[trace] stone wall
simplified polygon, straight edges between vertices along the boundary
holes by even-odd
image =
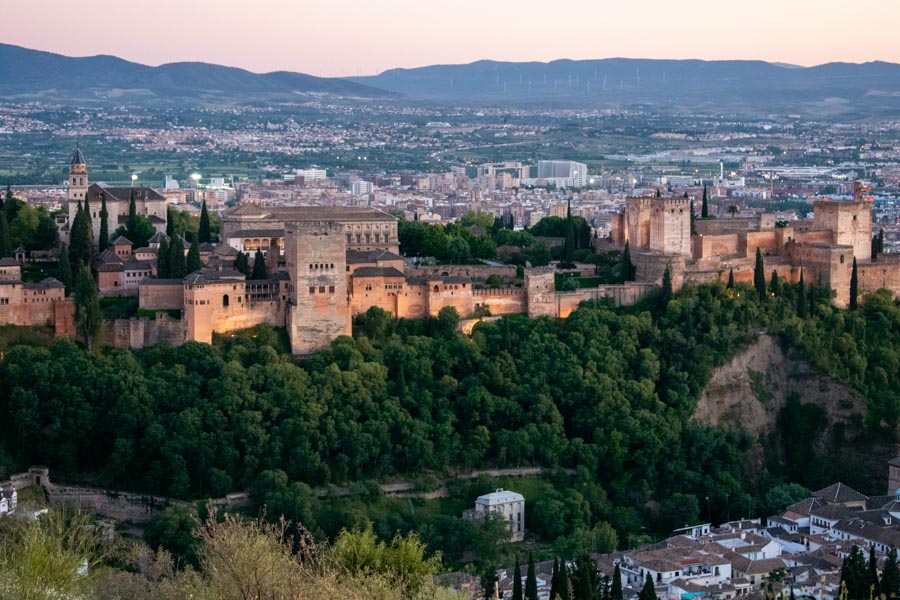
[[[853,247],[853,255],[860,261],[868,261],[871,257],[872,219],[872,203],[867,201],[855,201],[851,202],[841,201],[816,201],[814,205],[814,230],[829,230],[835,233],[835,243]]]
[[[859,290],[864,291],[872,291],[883,288],[891,291],[896,295],[900,295],[900,255],[892,254],[878,256],[876,262],[858,263],[857,271],[859,283]]]
[[[148,318],[136,318],[115,320],[107,330],[108,344],[118,348],[133,348],[138,349],[164,343],[170,346],[176,346],[182,344],[186,341],[186,331],[184,322],[173,318],[162,312],[157,314],[155,320]]]
[[[139,306],[143,309],[150,310],[183,309],[184,305],[184,286],[181,280],[175,279],[169,279],[167,280],[152,280],[139,285]]]
[[[473,290],[472,295],[472,304],[471,313],[479,305],[483,306],[489,309],[492,315],[523,313],[527,312],[527,303],[526,290],[523,288],[497,288],[499,289]]]
[[[690,257],[691,253],[690,229],[690,201],[686,199],[656,199],[651,202],[649,250]]]
[[[692,255],[695,260],[713,257],[735,256],[739,255],[739,236],[736,234],[725,234],[721,235],[700,235],[692,237]]]
[[[494,265],[446,265],[442,266],[419,266],[406,269],[406,275],[412,277],[417,277],[436,278],[442,276],[467,277],[476,280],[484,280],[493,275],[497,275],[501,277],[512,278],[516,277],[516,267],[512,265],[492,266]]]

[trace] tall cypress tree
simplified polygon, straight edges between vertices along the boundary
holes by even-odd
[[[170,277],[170,255],[171,251],[169,242],[167,238],[163,238],[159,246],[157,256],[157,277],[164,279]]]
[[[729,271],[729,275],[728,280],[726,285],[726,289],[734,289],[735,285],[734,275],[733,270],[733,266]]]
[[[892,545],[885,559],[882,574],[880,589],[888,598],[896,598],[900,597],[900,568],[898,568],[898,556],[897,549]]]
[[[670,268],[668,264],[664,271],[662,279],[662,284],[659,299],[659,306],[660,312],[664,311],[673,297],[673,288]]]
[[[705,183],[703,187],[702,199],[701,214],[701,218],[705,219],[709,217],[708,193]]]
[[[574,224],[571,213],[571,205],[570,200],[567,203],[567,215],[565,227],[565,237],[562,260],[559,265],[562,268],[570,268],[574,267],[575,235]]]
[[[852,269],[849,294],[850,294],[849,303],[849,308],[852,310],[856,310],[858,306],[858,282],[857,261],[855,257],[853,258]]]
[[[97,287],[91,275],[90,268],[86,265],[82,265],[79,271],[74,284],[75,306],[75,321],[79,332],[83,338],[88,352],[92,351],[94,341],[99,333],[102,324],[99,303],[99,299]]]
[[[523,600],[522,579],[519,560],[517,555],[516,558],[513,577],[512,600]]]
[[[98,243],[99,251],[102,252],[109,246],[109,238],[108,215],[105,193],[101,192],[100,230],[99,234]]]
[[[574,596],[579,600],[596,600],[596,575],[595,564],[588,554],[578,559],[576,565],[577,576],[576,587]]]
[[[267,268],[265,262],[265,258],[261,250],[257,250],[254,259],[251,279],[258,280],[263,280],[268,278]]]
[[[185,258],[184,245],[182,239],[176,236],[171,243],[169,255],[169,278],[182,279],[187,275]]]
[[[77,273],[83,265],[90,266],[91,257],[93,256],[93,248],[92,229],[87,214],[79,201],[76,214],[70,230],[70,243],[69,252],[72,270],[73,273]]]
[[[202,202],[201,213],[199,221],[198,234],[198,239],[200,243],[209,243],[211,239],[210,220],[205,199]]]
[[[558,594],[559,598],[563,600],[568,600],[572,597],[571,582],[569,575],[568,566],[565,559],[560,559],[560,566],[558,582],[559,591]]]
[[[640,593],[639,592],[638,600],[657,600],[657,597],[654,584],[651,576],[648,571],[644,585]]]
[[[65,295],[68,296],[71,292],[73,284],[73,277],[70,260],[68,248],[66,244],[62,244],[59,257],[58,276],[59,281],[66,286]]]
[[[884,251],[884,231],[882,227],[879,231],[878,238],[878,250],[879,254],[883,253]]]
[[[621,571],[618,563],[617,563],[614,570],[611,586],[610,596],[609,600],[622,600],[624,599],[622,586]]]
[[[803,318],[807,318],[809,310],[804,282],[804,275],[802,269],[801,270],[798,287],[796,312],[798,317]]]
[[[757,292],[758,298],[761,302],[766,298],[766,282],[765,277],[764,264],[760,248],[757,246],[756,253],[756,260],[754,272],[754,286]]]
[[[780,295],[781,289],[781,285],[777,270],[773,270],[770,280],[769,287],[769,291],[776,297]]]
[[[552,570],[550,592],[549,596],[550,600],[555,600],[558,598],[559,582],[559,560],[555,556]]]
[[[535,566],[533,556],[531,552],[529,552],[529,559],[528,563],[525,588],[524,592],[525,600],[538,600],[538,593]]]
[[[187,274],[192,273],[201,269],[203,265],[200,258],[199,245],[196,240],[196,238],[194,238],[188,251],[185,270]]]
[[[874,545],[871,545],[867,567],[868,579],[869,586],[871,590],[871,598],[879,598],[881,595],[881,589],[877,565],[877,558],[875,554]]]
[[[171,206],[167,206],[167,213],[166,234],[170,239],[174,237],[175,223],[174,215],[174,211]]]
[[[868,600],[870,593],[871,578],[867,568],[866,560],[862,552],[858,547],[854,545],[851,550],[850,554],[844,559],[841,571],[841,583],[846,586],[848,600]]]
[[[6,217],[4,213],[0,210],[0,258],[12,257],[13,253],[12,242]]]
[[[635,279],[636,271],[631,259],[630,246],[629,241],[626,241],[625,247],[623,252],[621,268],[623,281],[632,281]]]
[[[656,192],[655,197],[657,198],[661,198],[661,193],[660,189],[657,189]]]
[[[136,196],[134,187],[132,187],[130,192],[128,216],[126,222],[127,237],[135,243],[138,238],[136,231],[138,222],[136,207]]]
[[[251,272],[249,264],[249,259],[248,254],[241,251],[239,251],[237,257],[235,258],[234,265],[235,270],[236,270],[248,277],[251,275]]]

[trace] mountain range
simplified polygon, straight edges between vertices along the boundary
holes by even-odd
[[[322,94],[358,98],[396,98],[413,101],[502,105],[536,105],[597,108],[635,106],[661,110],[809,114],[825,116],[850,113],[858,115],[900,115],[900,65],[886,62],[831,63],[813,67],[758,61],[724,61],[644,59],[558,60],[550,62],[503,62],[484,60],[472,63],[389,70],[371,77],[325,78],[291,72],[254,73],[242,69],[197,62],[172,63],[153,67],[106,55],[76,58],[0,43],[0,95],[9,98],[81,101],[180,102],[246,102],[290,98],[302,94]]]

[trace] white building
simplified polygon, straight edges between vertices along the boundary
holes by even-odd
[[[571,180],[571,187],[583,187],[587,185],[588,177],[588,170],[586,164],[573,161],[563,160],[543,160],[538,161],[537,172],[537,180]]]
[[[314,181],[318,181],[327,179],[326,169],[309,168],[311,169],[296,170],[294,175],[298,176],[303,177],[305,182]]]
[[[352,195],[357,196],[361,196],[371,194],[374,188],[373,183],[363,180],[355,180],[351,182],[351,191]]]
[[[517,493],[499,488],[494,492],[480,496],[476,499],[474,509],[466,511],[463,516],[469,518],[476,518],[485,519],[492,513],[500,515],[507,523],[510,533],[510,542],[516,542],[524,540],[524,523],[525,501],[524,497]]]
[[[12,488],[0,491],[0,517],[9,515],[15,512],[17,505],[17,493],[15,489]]]

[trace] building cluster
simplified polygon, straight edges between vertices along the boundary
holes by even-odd
[[[873,201],[865,196],[861,185],[857,184],[851,200],[819,200],[813,203],[813,219],[785,223],[776,221],[775,215],[764,213],[746,218],[703,219],[692,216],[697,207],[688,198],[628,198],[624,210],[613,220],[612,241],[621,246],[629,243],[632,259],[637,267],[637,281],[658,282],[667,266],[677,287],[684,282],[726,281],[732,272],[736,281],[752,281],[757,249],[763,255],[767,277],[773,270],[789,281],[797,282],[804,273],[805,283],[834,290],[836,305],[846,307],[849,302],[852,271],[856,263],[860,292],[885,288],[900,294],[900,255],[872,255],[873,223]]]
[[[499,488],[493,492],[479,496],[476,500],[474,508],[465,510],[463,514],[463,518],[484,520],[495,516],[503,519],[510,534],[509,542],[519,542],[524,540],[525,528],[525,498],[519,493]]]

